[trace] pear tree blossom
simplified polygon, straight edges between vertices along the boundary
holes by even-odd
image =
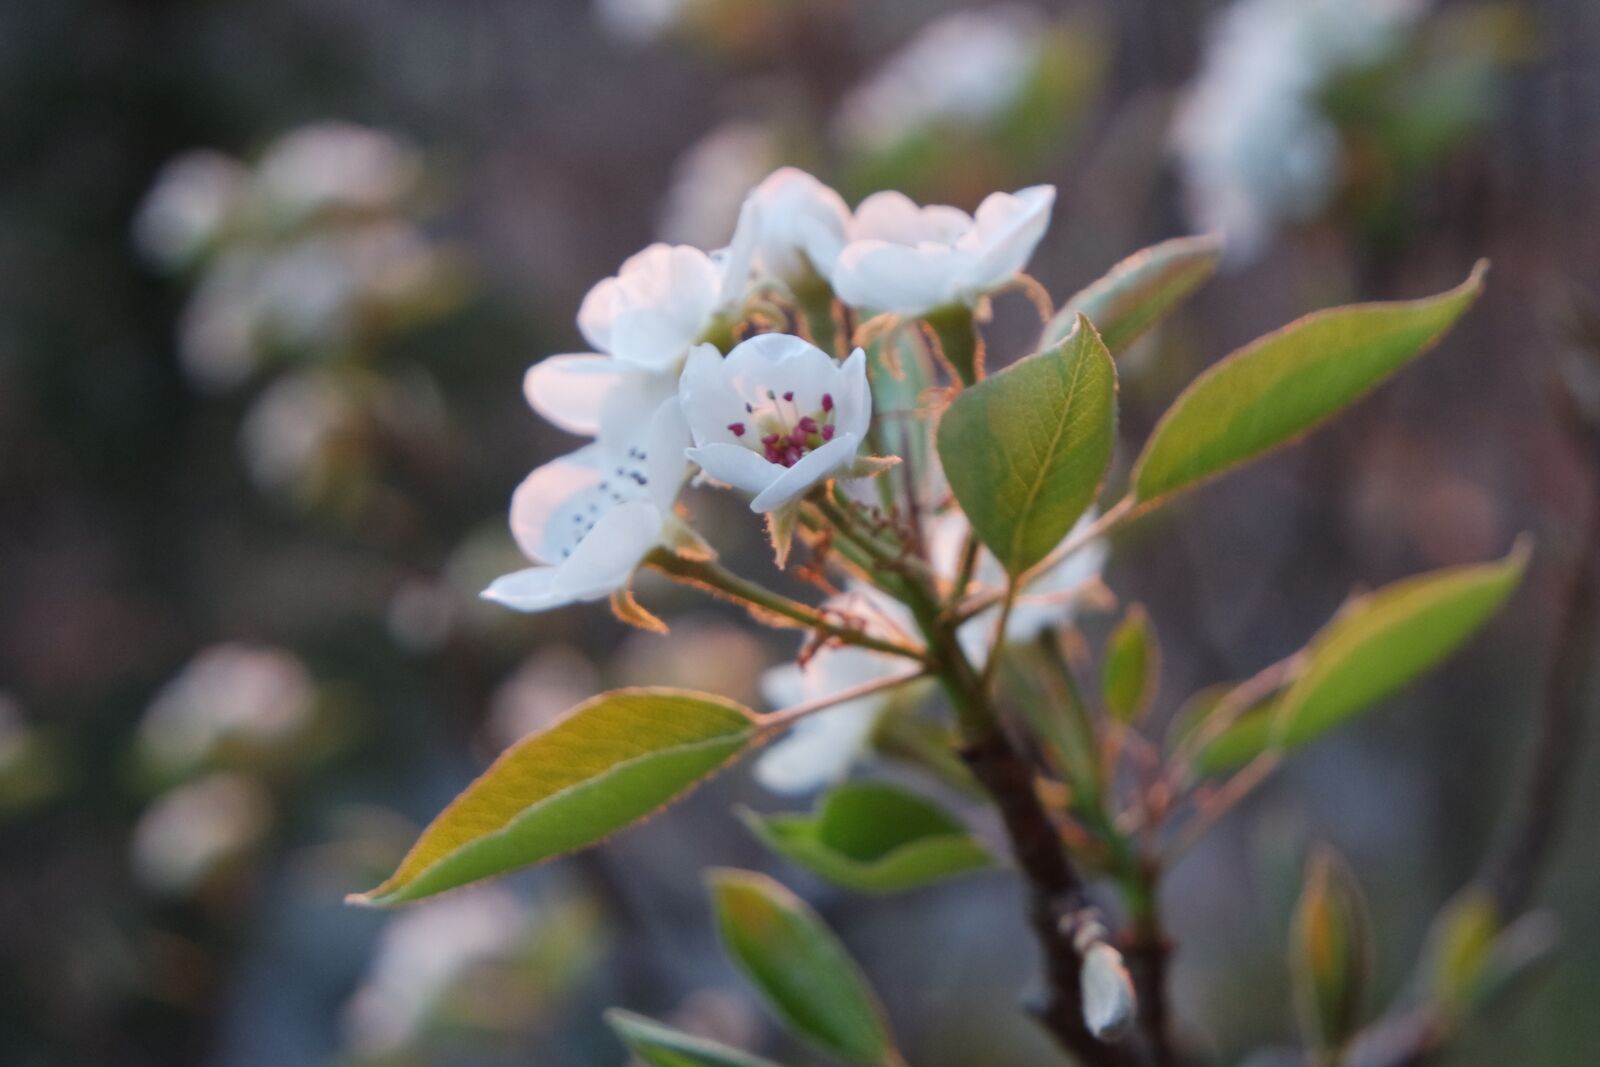
[[[939,205],[919,206],[902,194],[892,191],[873,194],[858,206],[849,226],[849,238],[832,271],[832,285],[842,300],[855,306],[912,317],[952,305],[975,305],[981,297],[1005,286],[1023,270],[1047,228],[1055,197],[1054,186],[1033,186],[1012,194],[997,192],[987,197],[972,216],[957,208]]]
[[[788,507],[820,482],[854,471],[872,417],[864,351],[858,348],[841,364],[805,340],[791,335],[765,334],[740,343],[725,359],[712,346],[700,345],[691,354],[680,384],[680,400],[695,445],[687,454],[710,478],[752,495],[751,509],[762,514]]]
[[[675,399],[661,403],[646,424],[630,433],[602,434],[595,442],[537,468],[514,493],[511,510],[511,529],[520,549],[536,565],[498,578],[482,596],[520,611],[542,611],[574,603],[604,598],[625,588],[634,570],[652,548],[683,536],[671,510],[689,470],[683,457],[690,438]]]

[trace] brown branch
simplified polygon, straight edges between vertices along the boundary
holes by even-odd
[[[966,747],[961,754],[965,763],[996,804],[1012,845],[1014,857],[1029,889],[1029,920],[1044,957],[1045,989],[1031,1011],[1062,1047],[1088,1067],[1128,1067],[1139,1062],[1125,1046],[1101,1042],[1086,1028],[1081,992],[1082,957],[1073,942],[1073,921],[1087,904],[1084,886],[1065,856],[1058,830],[1037,798],[1033,770],[998,728]]]

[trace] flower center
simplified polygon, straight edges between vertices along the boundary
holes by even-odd
[[[831,394],[823,394],[819,407],[809,413],[803,413],[795,401],[793,392],[778,393],[768,389],[764,402],[745,404],[746,420],[728,424],[728,429],[749,449],[761,455],[769,462],[791,468],[806,455],[833,439],[835,406]]]

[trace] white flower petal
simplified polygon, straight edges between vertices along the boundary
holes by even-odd
[[[600,465],[603,461],[602,451],[595,445],[590,445],[546,463],[535,469],[518,487],[513,494],[510,515],[510,526],[515,540],[526,556],[538,562],[555,563],[560,557],[563,531],[552,529],[552,518],[576,495],[595,486],[601,480]]]
[[[562,572],[561,584],[575,600],[597,600],[623,587],[642,559],[660,540],[663,523],[662,512],[649,501],[637,500],[619,504],[600,518],[594,527],[571,554],[557,569]]]
[[[578,434],[593,435],[599,432],[602,405],[610,392],[623,381],[624,371],[615,359],[595,354],[572,354],[547,357],[530,367],[524,378],[524,393],[531,407],[540,415],[561,429]]]
[[[752,500],[751,510],[760,513],[774,511],[804,495],[810,488],[851,463],[862,441],[856,434],[843,434],[807,454],[791,467],[779,468],[783,472]]]
[[[955,300],[959,282],[971,269],[976,257],[949,246],[927,243],[914,247],[877,240],[854,241],[844,249],[835,268],[833,282],[836,293],[847,303],[861,308],[910,316],[921,314]]]
[[[783,794],[805,793],[835,783],[844,777],[866,744],[877,721],[875,708],[844,705],[802,720],[786,736],[770,746],[756,762],[754,776],[766,789]]]
[[[577,320],[580,331],[586,340],[597,349],[604,352],[611,350],[611,333],[616,314],[616,304],[619,293],[619,285],[617,277],[609,277],[594,285],[586,295],[580,306]]]
[[[723,443],[714,443],[688,449],[687,454],[690,461],[700,466],[706,474],[715,480],[745,492],[758,493],[771,484],[784,468],[768,461],[748,448],[738,445]]]
[[[553,566],[538,566],[514,572],[497,578],[480,594],[483,598],[519,611],[538,612],[572,603],[571,597],[565,593],[560,581],[559,567]]]
[[[977,210],[974,229],[957,244],[975,252],[976,261],[964,282],[964,287],[975,293],[983,293],[1003,285],[1024,268],[1048,227],[1056,193],[1054,186],[1040,185],[1022,190],[1015,194],[997,192],[987,197]]]
[[[866,354],[862,348],[856,348],[839,369],[838,377],[840,389],[834,395],[836,407],[835,421],[841,432],[854,435],[864,440],[870,427],[872,412],[872,402],[867,370]]]

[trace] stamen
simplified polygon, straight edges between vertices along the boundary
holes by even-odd
[[[814,418],[810,416],[803,416],[797,424],[800,429],[807,433],[813,433],[818,431],[818,425]]]
[[[736,436],[741,437],[745,434],[746,428],[744,424],[740,422],[729,423],[727,429]]]
[[[835,433],[835,427],[832,423],[821,426],[820,435],[823,441],[831,441]]]
[[[834,401],[830,393],[824,393],[821,399],[821,404],[823,412],[831,412],[834,407]]]

